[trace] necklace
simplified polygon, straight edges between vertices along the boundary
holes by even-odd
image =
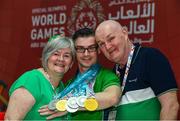
[[[52,80],[48,73],[47,74],[47,70],[46,72],[44,68],[43,70],[42,70],[46,78],[50,84],[53,90],[54,94],[55,97],[57,94],[56,90],[51,81]]]

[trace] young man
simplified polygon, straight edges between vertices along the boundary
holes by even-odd
[[[120,83],[118,77],[111,71],[100,66],[99,72],[96,75],[92,83],[93,86],[92,89],[94,91],[95,95],[94,95],[99,105],[96,111],[91,111],[91,112],[84,109],[80,109],[83,111],[77,111],[79,112],[72,113],[72,120],[102,120],[103,118],[103,109],[105,109],[114,105],[118,103],[120,98],[121,93],[120,86],[119,87]],[[97,64],[98,64],[98,55],[100,52],[96,43],[95,38],[94,31],[88,28],[84,28],[75,32],[75,34],[73,36],[74,43],[75,45],[77,62],[78,64],[78,72],[76,76],[82,74],[89,69],[92,65]]]
[[[97,27],[95,37],[96,35],[96,40],[101,50],[107,59],[115,63],[114,69],[117,75],[119,75],[122,80],[122,98],[117,109],[116,121],[117,120],[164,120],[162,119],[169,120],[173,120],[177,119],[177,115],[179,106],[177,99],[177,87],[175,78],[173,72],[167,59],[160,51],[154,48],[149,48],[138,45],[134,45],[129,39],[127,30],[122,27],[118,22],[112,20],[108,20],[103,22]]]

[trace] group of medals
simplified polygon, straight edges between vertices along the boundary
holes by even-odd
[[[77,111],[78,111],[79,108],[84,108],[89,111],[93,111],[97,109],[98,107],[98,103],[96,99],[95,98],[95,97],[79,96],[77,97],[71,97],[67,99],[53,100],[49,103],[48,108],[51,110],[66,111],[71,112],[69,113],[73,113]]]
[[[89,111],[93,111],[97,109],[98,107],[98,103],[94,96],[95,94],[93,90],[93,87],[95,80],[96,75],[100,67],[98,64],[94,64],[96,65],[90,66],[92,67],[85,72],[86,73],[81,74],[79,73],[73,83],[72,83],[64,89],[64,90],[54,97],[54,99],[49,103],[48,107],[50,110],[67,111],[71,113],[78,111],[78,109],[83,108],[84,108]]]

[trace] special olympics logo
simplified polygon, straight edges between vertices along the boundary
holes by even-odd
[[[98,23],[103,22],[101,21],[105,20],[105,15],[103,13],[103,9],[101,5],[98,1],[90,0],[82,0],[76,4],[72,9],[72,12],[69,20],[67,24],[67,30],[70,36],[77,30],[81,28],[87,27],[90,28],[95,29]]]

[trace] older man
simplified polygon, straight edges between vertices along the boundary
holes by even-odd
[[[140,45],[134,45],[129,39],[127,30],[122,27],[118,22],[112,20],[108,20],[103,22],[97,27],[95,35],[96,36],[96,40],[101,50],[107,59],[115,63],[114,70],[119,77],[123,80],[122,83],[122,98],[117,108],[116,120],[162,120],[164,119],[169,120],[173,120],[177,119],[177,115],[179,106],[177,99],[177,87],[175,78],[173,72],[169,63],[166,57],[157,49],[153,48],[143,47]]]

